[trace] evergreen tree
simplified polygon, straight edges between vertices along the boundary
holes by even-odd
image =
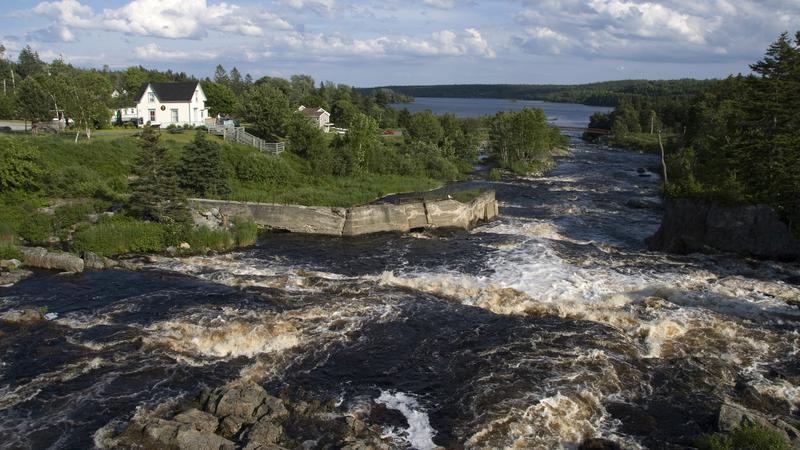
[[[222,150],[218,143],[208,140],[204,132],[198,130],[193,141],[185,146],[177,170],[180,187],[193,195],[202,197],[226,195],[230,190],[227,184],[227,178],[222,160]]]
[[[163,223],[175,223],[184,222],[188,217],[184,196],[178,186],[176,172],[165,147],[159,143],[160,136],[152,127],[146,126],[142,132],[140,144],[140,151],[136,159],[133,171],[137,178],[131,182],[132,195],[130,201],[129,208],[137,216],[147,220],[157,221]]]
[[[52,102],[40,83],[33,77],[28,77],[19,84],[17,89],[16,104],[19,115],[27,121],[36,122],[48,120],[52,117],[51,108],[52,110]]]

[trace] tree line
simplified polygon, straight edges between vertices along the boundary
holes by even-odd
[[[708,198],[729,203],[761,203],[773,206],[796,232],[800,233],[800,116],[797,112],[800,108],[800,31],[793,36],[784,33],[768,48],[763,58],[751,65],[752,74],[731,76],[715,83],[691,98],[667,99],[656,97],[621,102],[610,115],[595,114],[588,126],[609,129],[616,135],[633,135],[661,130],[670,137],[665,144],[668,181],[665,185],[665,193],[670,196]]]
[[[439,85],[417,86],[388,86],[381,88],[364,88],[361,92],[374,92],[380,89],[388,89],[408,96],[419,97],[486,98],[524,100],[536,100],[566,103],[577,103],[595,106],[615,107],[624,99],[630,100],[660,98],[664,99],[690,97],[704,91],[714,84],[716,80],[679,79],[681,80],[624,80],[572,85],[500,84],[488,85],[484,84]]]

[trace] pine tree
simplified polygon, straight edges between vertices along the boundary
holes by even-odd
[[[229,192],[224,167],[222,161],[221,148],[218,143],[208,140],[203,132],[198,131],[193,141],[185,146],[181,158],[178,168],[179,186],[193,195],[202,197],[223,195]]]
[[[167,223],[183,222],[189,219],[184,196],[178,186],[176,172],[165,147],[161,145],[159,141],[160,135],[147,125],[141,134],[140,151],[137,157],[133,171],[137,177],[131,184],[132,192],[129,207],[134,214],[143,219]]]

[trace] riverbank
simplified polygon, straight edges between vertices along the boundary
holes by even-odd
[[[256,245],[233,253],[180,257],[148,257],[144,270],[87,271],[76,277],[41,270],[26,281],[2,290],[2,313],[26,310],[12,318],[40,318],[34,323],[1,323],[0,439],[11,446],[86,448],[110,442],[135,422],[170,439],[195,429],[246,446],[255,422],[281,436],[277,444],[290,447],[332,429],[333,446],[346,445],[348,417],[377,428],[392,448],[560,448],[577,448],[585,442],[632,448],[694,447],[700,436],[727,431],[749,420],[797,426],[796,412],[800,370],[796,363],[800,266],[724,255],[671,255],[647,251],[642,241],[659,227],[660,212],[628,205],[658,196],[658,176],[637,170],[654,164],[655,156],[575,144],[575,152],[542,177],[471,182],[495,190],[502,216],[469,232],[458,230],[375,234],[337,239],[316,235],[268,232]],[[263,420],[266,410],[244,418],[238,435],[224,437],[223,420],[201,388],[229,397],[278,406],[274,397],[289,411],[288,421]],[[234,388],[252,382],[264,389],[245,396]],[[304,416],[292,412],[304,408],[321,413]]]

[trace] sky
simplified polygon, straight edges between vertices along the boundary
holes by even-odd
[[[0,17],[0,42],[7,48],[6,57],[15,58],[20,49],[29,44],[47,61],[60,57],[76,66],[122,68],[133,65],[187,72],[199,77],[212,76],[217,63],[255,77],[309,74],[316,79],[362,86],[409,84],[498,83],[547,83],[570,84],[619,79],[717,78],[749,71],[748,65],[762,57],[766,49],[784,30],[793,34],[800,29],[800,0],[384,0],[379,2],[363,0],[51,0],[1,0],[3,13]]]

